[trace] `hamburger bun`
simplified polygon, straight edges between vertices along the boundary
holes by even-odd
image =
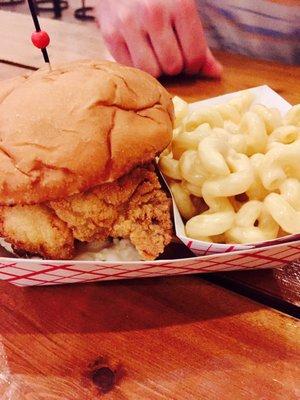
[[[114,181],[138,165],[149,162],[171,142],[173,119],[173,107],[170,95],[153,77],[139,70],[104,61],[77,61],[56,66],[52,71],[41,69],[29,76],[7,81],[0,90],[0,205],[35,204],[53,200],[59,200],[106,182]]]

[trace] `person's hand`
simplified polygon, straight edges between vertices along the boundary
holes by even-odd
[[[188,74],[202,74],[209,77],[219,77],[223,68],[212,54],[207,45],[201,23],[194,0],[98,0],[97,15],[99,26],[107,46],[115,60],[126,65],[133,66],[144,70],[156,77],[163,74],[174,75],[184,72]]]

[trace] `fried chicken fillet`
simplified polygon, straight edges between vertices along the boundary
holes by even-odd
[[[6,241],[12,245],[13,249],[20,249],[22,255],[23,251],[29,255],[41,255],[45,258],[58,259],[71,259],[74,252],[74,239],[71,231],[68,227],[66,223],[59,219],[51,209],[44,205],[18,205],[11,207],[0,207],[0,236],[4,237]],[[18,250],[15,252],[18,254]]]
[[[0,234],[16,247],[20,248],[31,254],[41,254],[44,258],[67,259],[72,258],[74,254],[74,239],[84,242],[90,242],[102,240],[109,238],[128,238],[138,251],[142,259],[153,259],[163,252],[165,246],[171,241],[172,233],[172,224],[170,216],[170,200],[161,188],[157,175],[150,166],[144,168],[139,167],[115,182],[97,186],[87,192],[75,195],[63,200],[40,205],[5,207],[0,208]]]
[[[172,233],[172,224],[170,216],[170,200],[162,189],[156,174],[153,170],[145,168],[137,168],[115,182],[98,186],[88,192],[72,196],[68,199],[49,203],[58,217],[65,222],[72,231],[75,238],[81,241],[88,242],[105,239],[109,237],[118,238],[129,238],[140,254],[142,259],[153,259],[163,252],[164,247],[170,242]]]

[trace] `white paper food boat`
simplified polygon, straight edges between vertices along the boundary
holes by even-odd
[[[0,257],[0,278],[18,286],[35,286],[110,280],[186,274],[236,270],[244,270],[281,267],[297,259],[300,254],[300,235],[292,235],[264,243],[253,245],[235,245],[211,244],[190,239],[185,236],[183,223],[175,204],[174,207],[174,214],[176,234],[187,247],[196,254],[201,254],[201,256],[180,259],[130,262],[123,262],[79,261],[75,260],[61,261],[30,259]],[[256,97],[255,102],[271,107],[277,107],[283,115],[291,108],[290,104],[267,86],[262,86],[251,89]],[[238,92],[190,104],[191,109],[195,109],[201,105],[210,106],[224,103],[237,96]]]

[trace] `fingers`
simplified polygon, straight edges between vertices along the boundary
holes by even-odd
[[[194,0],[122,0],[106,2],[100,0],[97,13],[102,34],[109,50],[116,61],[129,66],[134,66],[147,72],[156,77],[162,74],[171,75],[177,75],[183,71],[190,75],[201,73],[206,76],[214,78],[219,78],[222,72],[222,67],[212,54],[207,45],[202,25],[198,15]]]
[[[178,41],[180,45],[184,60],[185,68],[185,73],[192,75],[196,74],[200,72],[204,75],[210,77],[220,77],[222,70],[220,63],[216,61],[209,49],[206,40],[204,32],[194,1],[188,0],[181,0],[181,12],[173,14],[174,24],[174,28],[176,32]]]
[[[102,29],[102,34],[108,48],[108,49],[115,60],[120,63],[129,66],[133,66],[133,63],[126,43],[122,36],[115,31],[111,31],[111,32],[107,29]]]
[[[152,76],[157,77],[161,75],[161,70],[155,54],[153,50],[150,42],[149,37],[146,33],[137,27],[132,24],[131,26],[127,26],[122,29],[122,34],[128,47],[129,52],[134,66],[143,70],[151,74]]]
[[[177,40],[174,32],[170,24],[169,29],[166,29],[160,36],[155,32],[151,32],[150,37],[151,43],[159,63],[161,67],[162,72],[167,75],[176,75],[182,72],[184,64],[183,59]]]
[[[176,75],[183,71],[183,59],[179,45],[172,25],[170,12],[167,6],[155,1],[145,7],[140,9],[141,17],[144,22],[144,28],[148,33],[152,47],[161,69],[162,73],[168,75]]]
[[[204,76],[212,78],[220,78],[222,74],[223,70],[223,68],[221,64],[217,61],[211,52],[209,48],[207,48],[205,61],[203,67],[202,66],[201,72]]]
[[[191,74],[197,74],[205,62],[206,48],[207,47],[204,33],[194,2],[190,1],[182,1],[181,8],[181,13],[174,13],[174,28],[177,34],[177,38],[180,44],[184,59],[186,73]]]

